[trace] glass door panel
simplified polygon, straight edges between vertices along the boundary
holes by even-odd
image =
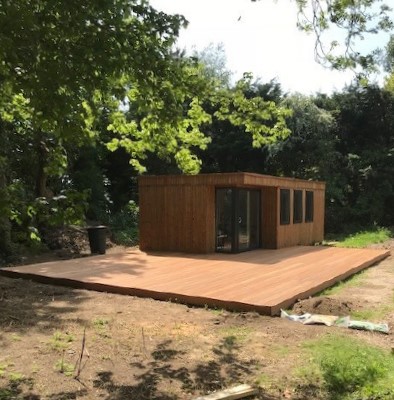
[[[250,196],[249,199],[249,222],[250,220],[249,227],[249,248],[252,249],[260,247],[260,227],[261,223],[260,218],[260,208],[261,204],[260,197],[260,191],[252,190],[254,191],[249,191]]]
[[[238,229],[238,251],[244,251],[259,247],[260,219],[260,195],[259,191],[254,190],[240,189],[238,192],[237,217]]]
[[[234,196],[233,189],[217,189],[216,194],[216,251],[227,252],[233,252],[233,233],[234,229],[233,225],[234,203],[233,198]]]
[[[259,247],[260,243],[260,191],[256,190],[228,188],[216,189],[216,251],[223,252],[238,252],[245,251]]]
[[[250,209],[249,205],[250,199],[250,192],[246,190],[239,190],[238,193],[237,216],[238,238],[238,250],[243,251],[248,250],[250,246]]]

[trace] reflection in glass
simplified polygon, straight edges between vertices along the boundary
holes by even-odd
[[[232,221],[233,209],[233,189],[218,189],[216,192],[216,250],[219,251],[232,252],[233,233]]]
[[[223,252],[231,252],[244,251],[259,247],[260,235],[260,193],[258,190],[240,189],[233,189],[227,188],[225,189],[217,189],[216,194],[216,250]]]

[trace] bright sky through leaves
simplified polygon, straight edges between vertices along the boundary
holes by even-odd
[[[350,84],[354,76],[352,72],[348,71],[344,72],[332,71],[322,67],[314,59],[314,36],[299,31],[296,26],[297,13],[295,4],[287,0],[280,0],[276,2],[269,0],[264,0],[257,2],[245,0],[152,0],[151,4],[156,8],[168,13],[179,13],[185,16],[189,23],[188,29],[182,31],[177,45],[182,48],[202,50],[211,43],[223,43],[226,51],[228,68],[233,71],[235,79],[241,77],[243,72],[252,72],[255,77],[261,77],[264,82],[276,77],[286,91],[295,91],[303,93],[328,92],[335,90],[341,90],[345,84]],[[372,48],[377,47],[384,48],[388,40],[389,34],[381,34],[374,37],[369,37],[361,44],[360,48]],[[327,43],[334,38],[329,37]]]

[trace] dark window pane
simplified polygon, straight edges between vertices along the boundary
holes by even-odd
[[[288,189],[280,189],[280,224],[283,225],[290,224],[290,190]]]
[[[314,214],[314,193],[311,191],[306,191],[306,195],[305,212],[305,222],[313,222]]]
[[[293,214],[293,223],[301,223],[303,220],[303,191],[301,190],[294,190]]]

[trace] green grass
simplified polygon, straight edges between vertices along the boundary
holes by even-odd
[[[327,235],[327,239],[325,242],[326,244],[333,245],[338,247],[353,248],[363,248],[368,246],[368,245],[380,243],[384,242],[388,240],[392,237],[392,232],[387,228],[378,228],[374,227],[372,228],[355,232],[349,234],[345,234],[333,236]]]
[[[283,357],[284,357],[288,356],[291,352],[291,346],[289,345],[284,345],[274,344],[270,346],[270,350],[275,354],[278,356]]]
[[[226,312],[226,310],[222,308],[211,308],[210,311],[215,315],[220,316]]]
[[[93,324],[96,328],[101,329],[106,328],[108,326],[109,322],[107,319],[103,318],[96,318],[93,322]]]
[[[72,364],[65,362],[63,358],[59,360],[58,360],[55,365],[55,370],[65,375],[66,376],[70,377],[73,375],[75,368],[76,367]]]
[[[364,270],[346,279],[335,284],[335,285],[328,288],[318,293],[316,296],[327,296],[337,294],[344,289],[348,288],[361,286],[364,282],[366,278],[366,273],[369,271]]]
[[[52,336],[50,340],[50,345],[52,349],[57,351],[61,351],[67,348],[68,347],[70,343],[74,341],[74,336],[70,334],[57,331],[56,331]]]
[[[111,336],[108,330],[109,328],[109,320],[104,318],[95,318],[97,319],[93,320],[93,325],[98,335],[103,338],[111,338]]]
[[[10,382],[20,382],[24,380],[25,378],[23,374],[22,373],[14,372],[10,372],[8,377],[9,377]]]
[[[254,384],[262,388],[266,388],[264,389],[271,388],[273,385],[274,387],[274,382],[272,378],[266,374],[264,373],[260,373],[254,380]]]
[[[369,309],[360,310],[352,312],[351,315],[352,318],[357,320],[380,321],[382,320],[389,314],[394,311],[394,304],[386,304],[375,308]]]
[[[8,367],[8,364],[4,363],[0,363],[0,377],[4,376]]]
[[[307,387],[318,382],[326,392],[329,399],[338,400],[372,399],[387,400],[394,398],[394,354],[377,347],[371,346],[353,337],[347,337],[337,334],[332,334],[318,340],[307,342],[304,346],[310,357],[302,369],[298,370],[298,376],[303,382],[302,386]]]
[[[11,337],[12,340],[15,341],[21,341],[22,339],[22,337],[21,336],[16,334],[12,334]]]
[[[220,332],[223,336],[233,338],[236,340],[240,342],[245,341],[252,332],[252,328],[244,326],[231,326],[227,327],[220,328]]]

